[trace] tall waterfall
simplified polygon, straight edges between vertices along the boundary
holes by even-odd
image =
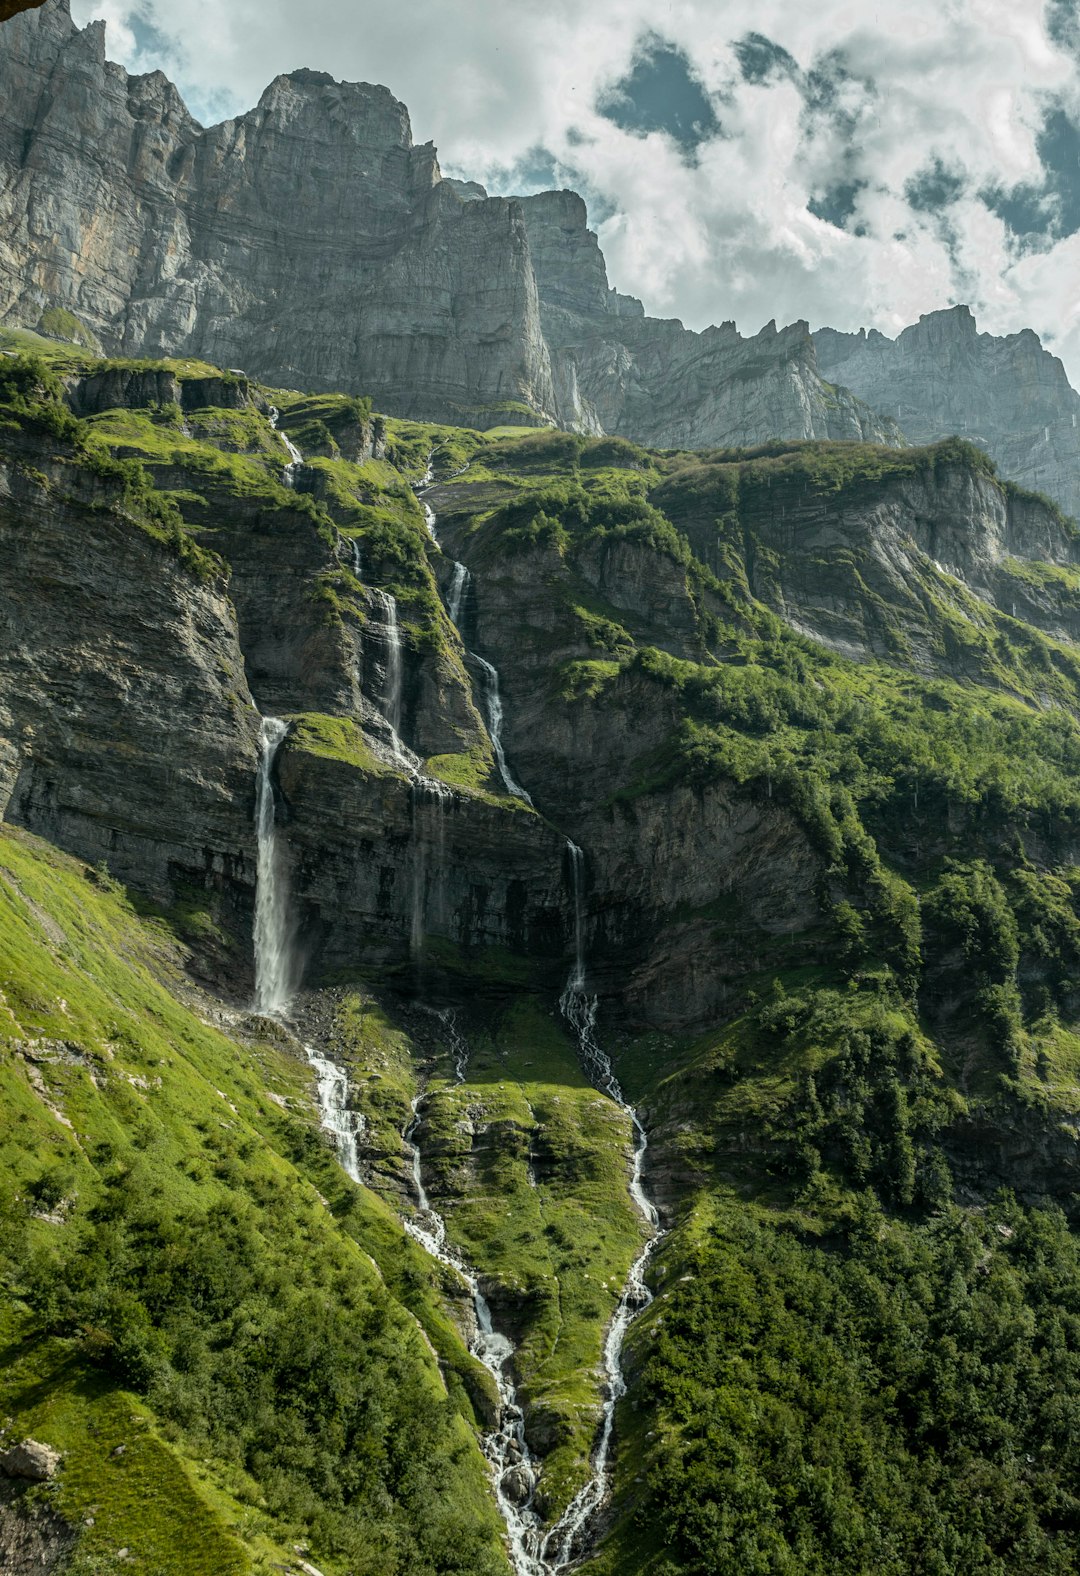
[[[404,757],[404,750],[400,737],[402,714],[403,668],[400,632],[396,600],[392,594],[383,589],[373,589],[372,594],[382,611],[382,635],[384,650],[381,708],[391,732],[394,751],[397,756]]]
[[[264,717],[261,722],[260,751],[256,790],[257,873],[254,930],[255,1010],[278,1019],[285,1018],[296,985],[289,907],[289,889],[277,839],[272,773],[277,754],[289,728],[280,718]],[[315,1073],[321,1125],[333,1138],[342,1166],[353,1181],[361,1182],[358,1143],[364,1128],[364,1116],[348,1107],[349,1080],[346,1070],[305,1044],[303,1049]]]
[[[444,1219],[433,1205],[424,1184],[418,1135],[421,1127],[423,1095],[418,1095],[411,1103],[411,1117],[402,1137],[410,1153],[413,1190],[421,1219],[404,1222],[408,1231],[425,1250],[456,1271],[468,1287],[473,1302],[476,1330],[469,1348],[494,1377],[500,1403],[497,1425],[482,1437],[482,1447],[490,1469],[498,1507],[505,1523],[515,1576],[550,1576],[554,1568],[541,1553],[542,1523],[532,1504],[537,1472],[525,1437],[524,1416],[510,1369],[514,1348],[510,1340],[494,1328],[491,1311],[473,1271],[449,1243]],[[442,1016],[450,1040],[457,1082],[464,1081],[469,1049],[451,1013]]]
[[[449,615],[455,626],[460,629],[461,614],[464,600],[471,577],[467,567],[461,561],[453,561],[453,576],[447,598],[447,604]]]
[[[609,1060],[596,1039],[597,998],[588,994],[585,957],[584,858],[581,848],[569,841],[567,847],[574,895],[575,955],[572,969],[559,1006],[577,1034],[583,1063],[592,1082],[619,1104],[630,1115],[634,1136],[634,1156],[630,1192],[649,1229],[650,1237],[633,1262],[604,1344],[604,1367],[607,1382],[600,1429],[592,1461],[593,1474],[543,1542],[542,1556],[549,1571],[560,1572],[573,1562],[584,1532],[609,1492],[610,1460],[616,1405],[628,1390],[622,1368],[622,1350],[633,1317],[653,1300],[645,1280],[647,1264],[661,1236],[658,1212],[643,1188],[643,1170],[648,1136],[634,1109],[626,1102]]]
[[[255,968],[255,1005],[257,1010],[271,1016],[280,1016],[288,1004],[292,988],[292,954],[288,907],[287,880],[277,843],[272,775],[275,758],[288,730],[285,722],[272,716],[261,719],[260,749],[256,794],[257,873],[254,936]]]
[[[296,472],[303,462],[303,458],[300,450],[284,432],[280,431],[278,425],[280,414],[277,407],[271,406],[268,413],[268,420],[271,428],[279,437],[289,456],[289,463],[284,467],[282,480],[285,486],[291,488],[295,486]]]
[[[446,897],[446,809],[453,796],[450,788],[438,780],[417,775],[413,779],[409,790],[411,834],[410,957],[419,962],[423,953],[425,932],[430,909],[432,918],[445,924],[448,919]]]

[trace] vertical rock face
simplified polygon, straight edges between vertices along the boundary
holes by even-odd
[[[517,205],[502,199],[466,201],[441,179],[433,146],[414,147],[407,110],[384,88],[336,82],[324,74],[302,70],[274,80],[252,112],[205,131],[189,115],[174,87],[159,73],[135,79],[105,59],[104,26],[74,27],[65,0],[49,0],[41,12],[11,24],[0,61],[0,203],[5,239],[0,248],[0,311],[7,320],[34,324],[48,303],[63,304],[94,328],[110,351],[144,354],[184,351],[224,364],[240,363],[278,383],[363,388],[390,410],[468,420],[494,419],[511,404],[541,420],[552,417],[552,387],[524,227]]]
[[[41,11],[11,23],[0,64],[0,318],[33,327],[51,306],[73,311],[112,354],[195,354],[220,364],[237,364],[278,385],[362,391],[394,414],[491,427],[507,420],[618,433],[661,445],[745,443],[775,436],[897,438],[891,426],[820,381],[805,323],[742,340],[731,324],[699,334],[645,316],[640,303],[609,288],[604,260],[577,194],[557,191],[521,200],[488,197],[475,183],[442,180],[433,146],[414,147],[407,110],[385,88],[338,82],[304,69],[275,79],[253,111],[205,131],[193,120],[173,86],[160,73],[134,78],[106,60],[104,25],[76,29],[65,0],[48,0]]]
[[[400,416],[488,427],[508,421],[619,435],[660,447],[735,446],[779,438],[925,442],[956,432],[985,444],[1007,474],[1080,513],[1080,398],[1031,330],[1001,339],[979,333],[967,307],[929,314],[897,338],[771,324],[746,339],[728,322],[699,333],[646,315],[640,302],[613,289],[582,199],[569,190],[516,199],[489,197],[477,183],[442,179],[433,145],[414,146],[407,109],[386,89],[302,69],[276,79],[250,113],[203,130],[162,73],[135,78],[106,60],[104,23],[76,29],[65,0],[48,1],[6,27],[0,63],[0,321],[33,326],[53,307],[73,312],[111,354],[195,354],[218,364],[242,366],[273,384],[370,393],[379,408]]]
[[[1061,361],[1044,349],[1031,329],[1001,338],[979,331],[969,307],[959,306],[925,315],[893,340],[876,331],[847,334],[824,328],[815,334],[818,362],[826,376],[839,380],[876,408],[894,416],[909,439],[920,443],[956,432],[988,449],[1005,475],[1052,497],[1071,513],[1080,513],[1080,396],[1071,388]]]
[[[250,879],[254,867],[251,808],[257,725],[224,581],[200,581],[169,548],[124,517],[115,488],[92,484],[79,469],[51,458],[51,446],[26,441],[0,458],[0,548],[5,564],[0,610],[6,635],[0,662],[0,817],[28,829],[168,902],[185,883],[222,888]]]
[[[801,321],[778,331],[774,322],[746,340],[730,322],[697,334],[677,321],[647,318],[640,302],[609,288],[604,260],[595,235],[587,229],[585,203],[574,192],[543,193],[521,201],[541,303],[541,316],[563,423],[591,432],[609,432],[661,447],[698,447],[755,443],[773,437],[902,441],[895,425],[866,408],[846,390],[833,388],[821,380],[807,323]]]

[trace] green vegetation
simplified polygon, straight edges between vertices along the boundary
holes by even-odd
[[[918,1226],[886,1218],[871,1196],[859,1195],[846,1231],[818,1240],[795,1222],[722,1198],[701,1209],[693,1227],[665,1256],[664,1291],[635,1338],[643,1368],[636,1398],[649,1409],[650,1433],[642,1438],[632,1516],[590,1571],[728,1573],[934,1573],[1071,1572],[1076,1570],[1075,1432],[1070,1422],[1080,1370],[1080,1266],[1076,1241],[1059,1214],[1023,1210],[1006,1197],[978,1214],[949,1206]]]
[[[155,979],[175,968],[166,930],[146,929],[123,900],[74,863],[15,833],[0,838],[0,1077],[7,1120],[0,1141],[0,1201],[4,1222],[0,1265],[8,1295],[0,1403],[21,1429],[61,1446],[69,1456],[56,1503],[79,1523],[92,1505],[98,1512],[82,1539],[87,1555],[131,1547],[135,1571],[196,1574],[209,1556],[226,1572],[267,1568],[293,1540],[307,1540],[326,1571],[494,1571],[505,1570],[463,1388],[449,1398],[418,1329],[353,1238],[385,1254],[396,1278],[408,1270],[397,1232],[373,1200],[352,1211],[311,1116],[307,1069],[270,1041],[231,1041],[178,1004]],[[339,1224],[306,1174],[337,1181]],[[447,1348],[453,1345],[444,1317],[433,1310]],[[470,1366],[458,1340],[458,1366]]]
[[[520,747],[539,812],[567,834],[594,833],[592,937],[605,994],[626,951],[627,997],[604,1003],[604,1043],[649,1127],[649,1156],[670,1224],[652,1269],[658,1298],[635,1327],[617,1434],[615,1516],[589,1569],[599,1575],[1075,1572],[1080,1261],[1068,1220],[1080,1099],[1080,662],[1069,638],[1079,603],[1071,521],[999,480],[983,451],[955,439],[922,449],[784,442],[691,456],[549,430],[452,428],[375,417],[367,400],[228,385],[230,407],[115,409],[76,422],[59,376],[95,366],[220,378],[196,363],[96,363],[74,344],[8,333],[0,366],[0,442],[18,489],[109,510],[207,576],[231,572],[238,610],[251,587],[286,586],[299,666],[319,698],[290,718],[294,765],[356,789],[388,775],[354,716],[323,695],[354,693],[380,589],[396,596],[403,630],[405,710],[424,708],[425,770],[460,790],[460,813],[531,812],[498,792],[455,632],[437,590],[447,575],[413,489],[432,464],[443,539],[477,576],[477,643],[552,720]],[[514,1343],[531,1444],[545,1458],[538,1505],[555,1516],[585,1479],[599,1409],[602,1337],[643,1231],[627,1192],[627,1115],[587,1083],[554,1005],[557,958],[428,936],[409,961],[309,1002],[311,1033],[347,1062],[364,1127],[362,1188],[344,1175],[314,1119],[307,1067],[283,1032],[237,1017],[228,1036],[183,1005],[185,949],[241,980],[238,943],[206,891],[181,886],[164,912],[14,832],[0,838],[0,1194],[4,1353],[0,1408],[67,1453],[57,1501],[80,1524],[88,1570],[127,1543],[145,1576],[270,1570],[303,1543],[327,1575],[506,1571],[477,1435],[497,1404],[490,1376],[465,1348],[469,1301],[457,1273],[425,1256],[400,1225],[413,1203],[403,1132],[419,1099],[425,1184]],[[999,557],[951,505],[928,527],[919,510],[969,494],[1037,525],[1061,563]],[[464,1081],[455,1080],[446,1028],[410,998],[454,1003],[471,1049]],[[262,398],[306,456],[293,491]],[[679,850],[701,818],[711,855]],[[690,895],[671,873],[697,859]]]
[[[100,353],[100,345],[92,331],[73,313],[66,309],[53,306],[43,312],[38,324],[38,333],[44,337],[68,341],[96,353]]]
[[[482,1027],[468,1032],[469,1060],[464,1083],[452,1078],[445,1041],[434,1048],[437,1069],[426,1085],[419,1142],[428,1160],[424,1179],[453,1241],[484,1281],[497,1324],[514,1331],[519,1345],[514,1367],[530,1410],[530,1432],[546,1449],[541,1493],[545,1511],[558,1515],[586,1478],[599,1410],[598,1377],[603,1333],[641,1239],[640,1219],[627,1193],[629,1125],[624,1113],[588,1083],[561,1028],[525,998],[506,1010],[485,1016]],[[388,1033],[377,1012],[351,997],[339,1021],[350,1054],[360,1057],[357,1098],[374,1134],[370,1144],[378,1153],[401,1153],[401,1134],[408,1123],[415,1078],[402,1038]],[[401,1197],[401,1166],[372,1179],[395,1201]]]

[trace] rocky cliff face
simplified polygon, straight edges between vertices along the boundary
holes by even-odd
[[[80,467],[56,455],[48,434],[25,433],[18,441],[6,435],[0,460],[0,533],[5,561],[0,798],[4,819],[27,827],[169,903],[188,885],[232,895],[253,879],[252,792],[258,726],[223,575],[203,581],[169,547],[131,521],[115,483],[96,482]]]
[[[698,333],[646,315],[640,302],[613,289],[581,198],[566,190],[520,199],[490,198],[477,183],[443,180],[433,146],[414,147],[407,110],[385,88],[343,83],[303,69],[277,79],[250,113],[204,131],[160,72],[135,79],[105,59],[104,24],[75,29],[65,0],[51,0],[7,29],[0,73],[0,320],[32,327],[67,311],[111,353],[196,355],[242,367],[278,386],[354,390],[395,415],[490,427],[507,421],[621,435],[652,446],[684,448],[749,444],[777,437],[923,443],[956,433],[984,445],[1008,475],[1080,513],[1080,397],[1031,331],[999,339],[978,333],[967,307],[931,314],[892,341],[880,334],[810,333],[803,321],[744,339],[730,322]]]
[[[325,75],[301,70],[275,80],[251,113],[208,130],[198,127],[161,73],[134,79],[106,60],[103,23],[76,30],[64,0],[49,0],[41,12],[10,27],[0,65],[0,217],[0,319],[34,327],[50,309],[71,311],[112,352],[139,355],[181,353],[241,366],[277,385],[357,390],[393,414],[489,426],[508,420],[618,433],[665,446],[747,443],[773,436],[898,440],[894,426],[820,380],[805,323],[742,340],[731,324],[696,335],[677,322],[646,319],[640,303],[609,288],[602,256],[578,196],[560,191],[518,201],[489,197],[476,184],[442,180],[433,147],[414,147],[407,112],[384,88],[335,82]]]
[[[979,331],[969,307],[961,306],[924,315],[892,341],[877,331],[846,334],[825,328],[813,335],[822,374],[848,386],[872,406],[894,418],[912,442],[923,443],[955,432],[987,448],[1005,475],[1054,498],[1071,514],[1080,516],[1080,396],[1070,386],[1060,359],[1045,350],[1031,329],[1001,338]]]
[[[204,132],[163,75],[133,78],[106,61],[104,24],[75,29],[65,0],[50,0],[40,14],[16,22],[4,37],[0,136],[5,240],[0,256],[4,316],[33,326],[49,302],[69,308],[98,331],[109,349],[143,355],[181,350],[250,369],[278,384],[374,391],[383,409],[484,421],[487,406],[519,405],[543,420],[553,414],[552,387],[520,211],[504,200],[464,203],[440,177],[433,147],[414,147],[406,109],[384,88],[336,83],[323,74],[301,71],[274,81],[250,114]]]
[[[900,442],[899,430],[843,390],[826,385],[819,375],[807,323],[800,322],[778,331],[773,322],[747,340],[729,323],[698,333],[685,329],[680,321],[647,318],[640,302],[609,288],[604,260],[594,234],[588,230],[585,203],[575,193],[563,190],[521,200],[540,299],[543,330],[548,345],[563,423],[584,431],[616,433],[650,445],[673,448],[755,443],[775,436]]]

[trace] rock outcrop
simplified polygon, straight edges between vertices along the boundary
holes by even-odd
[[[187,883],[220,888],[254,879],[254,843],[251,820],[258,720],[252,705],[224,577],[202,581],[173,550],[131,520],[118,487],[57,456],[49,437],[6,436],[0,463],[0,541],[5,562],[3,610],[5,637],[0,663],[0,814],[167,902]]]
[[[778,330],[773,322],[746,340],[730,322],[698,333],[686,329],[680,321],[648,318],[640,301],[611,289],[596,236],[588,229],[585,203],[576,193],[561,190],[521,199],[541,306],[541,321],[551,360],[562,424],[588,432],[617,434],[657,447],[682,448],[752,444],[776,437],[846,439],[901,443],[900,430],[844,390],[824,383],[817,371],[813,341],[805,321]]]
[[[1080,395],[1071,387],[1060,359],[1048,352],[1031,329],[1002,337],[980,332],[968,306],[958,306],[924,315],[893,340],[875,330],[848,335],[825,327],[813,335],[822,374],[845,384],[876,409],[894,417],[909,440],[918,444],[956,433],[986,448],[1006,476],[1054,498],[1069,514],[1080,515]]]

